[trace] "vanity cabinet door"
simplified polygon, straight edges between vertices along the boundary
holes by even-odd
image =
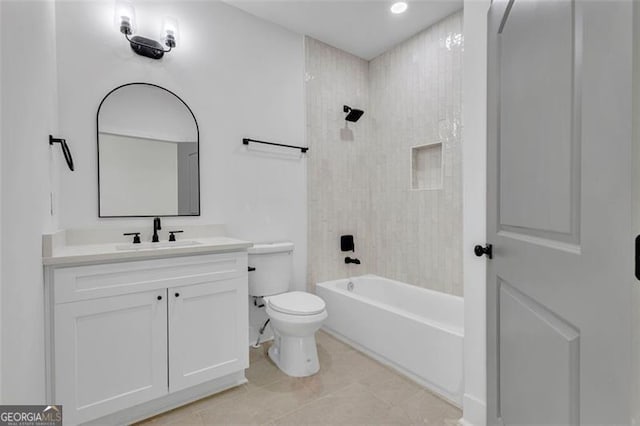
[[[248,326],[247,281],[245,277],[205,282],[201,284],[169,288],[169,381],[170,393],[248,368]]]
[[[55,311],[55,403],[64,405],[65,424],[76,424],[103,416],[168,394],[167,375],[167,289],[157,290],[62,304],[57,305]]]

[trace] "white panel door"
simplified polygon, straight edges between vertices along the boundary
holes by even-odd
[[[248,368],[248,301],[246,277],[241,277],[169,289],[169,351],[170,391],[173,392]]]
[[[494,0],[489,13],[488,134],[488,240],[493,246],[493,259],[488,261],[487,292],[488,424],[628,424],[629,418],[631,355],[631,287],[633,283],[631,219],[631,1]]]
[[[64,406],[65,424],[76,424],[100,417],[168,394],[167,359],[167,310],[166,289],[56,305],[55,313],[55,402]]]

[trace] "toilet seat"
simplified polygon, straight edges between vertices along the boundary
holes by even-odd
[[[285,314],[302,316],[315,315],[324,312],[326,307],[324,300],[313,294],[300,291],[294,291],[273,296],[266,298],[267,300],[268,307],[274,311]]]

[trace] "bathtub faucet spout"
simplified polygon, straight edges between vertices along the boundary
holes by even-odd
[[[345,257],[345,263],[348,264],[352,263],[355,264],[359,264],[361,263],[359,259],[355,258],[347,257]]]

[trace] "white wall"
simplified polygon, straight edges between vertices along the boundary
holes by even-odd
[[[487,73],[486,69],[487,29],[487,13],[491,0],[465,0],[464,5],[463,133],[464,141],[462,149],[463,179],[463,258],[465,309],[464,373],[465,377],[465,391],[463,405],[465,423],[483,426],[486,422],[486,297],[486,270],[484,258],[476,258],[472,249],[475,244],[483,244],[486,240],[486,88]]]
[[[2,269],[1,273],[2,293],[2,355],[2,404],[31,404],[44,403],[43,277],[41,259],[41,234],[55,228],[55,218],[51,216],[49,202],[50,191],[54,189],[61,162],[57,160],[61,155],[59,146],[48,147],[48,133],[56,134],[56,74],[55,51],[55,9],[52,1],[32,2],[3,2],[0,26],[2,64],[0,73],[2,80],[1,184],[2,202],[1,221]]]
[[[76,173],[65,175],[62,182],[60,228],[87,227],[99,225],[131,225],[132,231],[152,227],[149,219],[99,220],[97,216],[96,113],[99,102],[112,89],[127,82],[149,82],[165,87],[180,96],[193,110],[200,127],[201,195],[201,218],[166,218],[165,224],[227,223],[231,235],[255,241],[291,239],[296,245],[294,256],[296,287],[302,289],[306,284],[306,160],[295,153],[278,156],[261,153],[253,145],[248,149],[240,142],[244,136],[296,145],[304,145],[303,37],[251,16],[221,2],[185,1],[135,2],[139,34],[158,39],[163,15],[176,16],[181,27],[178,47],[159,61],[135,55],[113,23],[113,0],[56,2],[61,133],[70,141],[77,167]]]

